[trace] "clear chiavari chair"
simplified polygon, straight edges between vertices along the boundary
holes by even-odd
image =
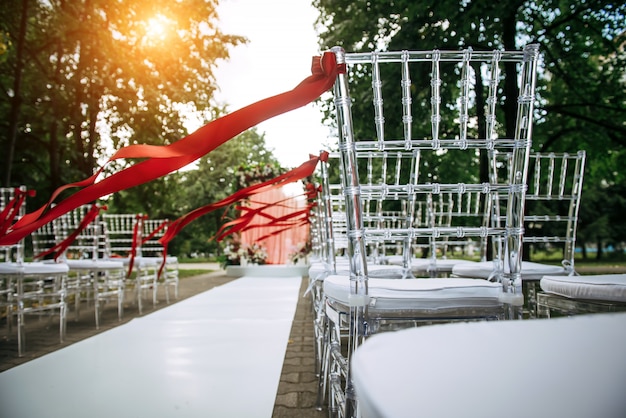
[[[174,293],[174,298],[178,299],[179,276],[178,257],[164,253],[164,246],[158,241],[167,231],[168,226],[170,222],[168,219],[155,219],[145,218],[142,223],[143,229],[142,242],[141,247],[142,257],[155,260],[159,266],[161,273],[159,279],[159,283],[165,287],[166,302],[170,303],[170,288],[172,288]]]
[[[59,334],[60,342],[64,341],[66,326],[66,281],[69,269],[65,263],[57,263],[29,262],[25,261],[25,239],[13,244],[0,248],[4,259],[0,263],[0,275],[2,303],[6,308],[8,328],[12,329],[13,316],[17,317],[18,356],[23,356],[25,349],[25,335],[26,315],[39,315],[47,314],[51,317],[58,313],[59,319]],[[2,221],[12,224],[25,214],[25,207],[24,200],[19,200],[26,197],[26,187],[15,188],[0,188],[0,211],[5,215]],[[13,211],[12,215],[8,214],[5,210]]]
[[[336,80],[334,91],[341,170],[341,184],[347,223],[349,275],[331,275],[325,278],[323,288],[329,332],[329,408],[331,415],[358,416],[358,400],[351,379],[350,358],[366,337],[375,333],[412,326],[439,322],[519,318],[523,302],[521,272],[524,197],[530,147],[538,47],[531,44],[521,51],[417,51],[345,53],[342,48],[334,48],[338,64],[347,68]],[[491,281],[475,278],[408,277],[404,280],[373,278],[369,275],[368,246],[377,240],[394,238],[402,242],[413,242],[418,239],[437,240],[444,237],[481,239],[489,236],[503,245],[497,255],[502,266],[505,258],[511,267],[509,271],[500,268],[492,276]],[[433,201],[448,193],[459,195],[481,193],[487,205],[498,202],[506,216],[500,225],[421,226],[414,224],[393,230],[382,228],[366,228],[365,202],[370,198],[380,199],[383,208],[403,199],[409,207],[416,201]],[[400,183],[389,182],[383,175],[381,181],[368,181],[368,154],[411,153],[413,158],[410,170],[402,169]],[[503,90],[511,85],[517,91],[516,122],[508,135],[500,130],[500,115],[496,112]],[[512,178],[481,177],[480,167],[481,155],[492,162],[500,151],[510,153]],[[389,89],[398,89],[401,101],[393,103],[385,101]],[[427,120],[427,131],[420,131],[420,125],[413,121],[417,117]],[[362,106],[364,97],[371,98],[372,108],[368,111]],[[358,106],[359,118],[355,123],[353,106]],[[411,249],[404,259],[412,260]]]
[[[102,217],[102,224],[106,259],[122,262],[127,271],[127,287],[132,289],[140,314],[143,312],[143,300],[146,295],[151,296],[153,307],[157,302],[157,294],[158,288],[157,277],[159,265],[158,260],[144,256],[142,252],[143,226],[146,216],[142,214],[114,214],[104,213]]]
[[[528,314],[535,317],[538,285],[541,278],[546,275],[555,276],[568,276],[577,275],[574,266],[576,235],[579,209],[581,199],[586,155],[582,150],[575,153],[544,153],[534,152],[530,154],[529,163],[528,188],[525,199],[524,226],[523,244],[530,259],[542,253],[546,255],[557,252],[560,259],[558,264],[551,264],[544,262],[522,261],[522,280],[524,284]],[[464,277],[470,276],[488,278],[492,270],[492,262],[487,260],[488,247],[484,242],[481,248],[483,261],[479,263],[457,265],[453,269],[453,275]],[[501,212],[493,214],[497,222],[506,215]],[[502,160],[511,159],[510,155],[504,154]],[[502,175],[512,175],[508,173]]]
[[[104,258],[104,232],[99,212],[104,208],[98,204],[80,206],[59,217],[55,222],[57,242],[67,242],[59,259],[68,264],[70,270],[70,274],[80,287],[82,299],[94,302],[96,328],[100,327],[101,314],[105,303],[113,301],[117,304],[118,320],[122,319],[124,310],[125,270],[123,262]]]

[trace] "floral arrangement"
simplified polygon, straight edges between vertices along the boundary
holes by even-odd
[[[237,189],[239,190],[255,184],[264,182],[275,178],[284,173],[285,170],[283,169],[277,164],[265,163],[267,164],[261,164],[254,166],[243,165],[239,167],[236,173],[237,183]]]
[[[253,245],[247,246],[245,250],[246,252],[246,259],[249,264],[255,264],[262,265],[266,263],[268,256],[266,248],[258,244],[254,243]]]
[[[298,264],[299,261],[302,260],[306,261],[312,249],[312,244],[310,240],[306,241],[308,242],[301,243],[297,246],[295,251],[289,255],[290,259],[293,264]]]
[[[266,264],[268,256],[266,248],[256,243],[251,245],[246,246],[242,245],[238,239],[231,239],[224,249],[224,253],[225,257],[224,266],[233,265],[256,264],[261,265]]]

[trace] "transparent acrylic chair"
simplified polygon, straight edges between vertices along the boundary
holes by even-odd
[[[142,245],[145,214],[115,214],[103,213],[102,218],[102,226],[106,259],[122,262],[127,270],[127,287],[132,289],[140,314],[143,312],[143,300],[146,295],[150,295],[154,307],[157,302],[157,293],[158,289],[157,276],[159,265],[158,260],[144,256],[142,252]],[[130,274],[134,272],[134,279],[130,280]]]
[[[3,258],[0,264],[0,282],[3,286],[0,293],[2,304],[6,308],[8,328],[12,329],[13,316],[17,317],[18,356],[23,356],[25,349],[25,315],[42,315],[47,313],[50,317],[58,313],[59,319],[59,334],[60,342],[64,341],[66,326],[66,281],[69,269],[67,265],[62,263],[25,262],[24,257],[24,250],[25,240],[21,240],[15,244],[0,248]],[[26,197],[26,187],[14,188],[0,188],[0,210],[5,216],[2,220],[12,224],[25,214],[25,205],[22,199]],[[4,210],[13,206],[15,216],[8,216]]]
[[[309,275],[313,281],[313,305],[316,311],[314,327],[316,337],[317,371],[319,378],[317,405],[318,409],[322,407],[326,393],[330,357],[329,332],[326,310],[326,299],[324,289],[324,282],[327,277],[339,275],[350,276],[350,262],[345,256],[337,257],[339,251],[346,253],[349,242],[345,201],[341,184],[331,182],[330,177],[339,179],[338,172],[341,168],[339,153],[329,153],[327,162],[321,162],[322,190],[322,216],[326,227],[323,235],[327,243],[326,261],[318,272],[315,265],[309,269]],[[366,255],[370,277],[390,279],[401,279],[411,276],[410,255],[411,237],[407,236],[402,239],[391,233],[373,237],[367,242]],[[393,226],[409,227],[412,217],[412,207],[407,208],[399,194],[395,192],[392,207],[383,208],[383,196],[378,192],[369,194],[363,198],[363,215],[365,231],[382,229],[393,232]],[[363,187],[371,187],[381,181],[381,173],[390,173],[385,176],[391,186],[400,186],[403,169],[410,170],[414,154],[405,152],[383,153],[364,152],[359,154],[372,170],[368,171],[367,179],[363,182]],[[388,264],[388,250],[389,246],[395,253],[397,245],[401,246],[398,264]],[[345,327],[338,332],[346,334]]]
[[[469,49],[462,51],[411,51],[347,54],[340,48],[334,48],[339,66],[346,65],[346,71],[338,76],[334,89],[334,101],[337,114],[339,151],[341,155],[342,193],[345,198],[350,275],[329,275],[323,285],[329,330],[330,367],[329,410],[332,416],[358,416],[358,403],[351,380],[350,358],[352,354],[369,335],[387,330],[445,321],[519,318],[523,301],[521,277],[522,219],[530,143],[538,47],[532,44],[521,51],[476,52]],[[445,236],[476,239],[491,236],[503,243],[499,256],[502,263],[506,256],[511,267],[510,271],[498,270],[491,281],[474,278],[437,278],[381,279],[369,277],[367,247],[374,240],[392,235],[398,240],[435,239]],[[500,201],[507,206],[507,215],[502,226],[410,227],[393,230],[365,228],[363,202],[370,196],[381,195],[384,207],[399,199],[410,205],[413,200],[436,199],[443,193],[468,193],[481,192],[487,202]],[[370,185],[367,179],[367,164],[361,157],[368,153],[413,153],[415,171],[402,172],[403,183],[392,185],[385,178]],[[517,122],[509,135],[500,132],[496,110],[503,85],[517,90]],[[498,152],[512,153],[512,181],[494,182],[494,176],[480,177],[480,154],[490,162]],[[402,99],[393,103],[385,101],[389,89],[396,89]],[[427,131],[420,131],[416,117],[427,122]],[[364,109],[366,98],[371,99],[372,109]],[[354,123],[355,105],[358,109],[358,123]],[[512,66],[514,74],[503,77]],[[412,172],[418,177],[414,180],[409,179]],[[448,170],[435,170],[440,165]]]
[[[577,275],[574,265],[575,247],[579,208],[581,199],[586,155],[585,150],[574,153],[545,153],[531,152],[529,161],[528,187],[525,198],[524,229],[523,242],[530,257],[539,251],[548,253],[558,251],[561,255],[560,265],[522,261],[522,274],[527,302],[528,314],[532,316],[536,315],[536,295],[539,281],[544,275],[557,276],[566,276]],[[461,277],[474,276],[488,278],[493,268],[492,261],[483,261],[479,263],[456,265],[453,269],[453,274]],[[487,245],[483,242],[481,250],[483,260],[487,259]],[[504,216],[501,211],[494,216]],[[503,158],[512,158],[505,154]]]
[[[95,307],[95,320],[96,328],[99,328],[103,305],[110,300],[117,303],[118,320],[122,320],[124,305],[125,279],[125,270],[123,262],[105,258],[104,239],[104,231],[99,214],[93,217],[94,213],[104,209],[99,204],[80,206],[58,218],[55,223],[57,230],[57,238],[60,243],[68,239],[67,245],[59,259],[68,264],[70,271],[70,275],[81,289],[81,298],[89,301],[93,300]]]
[[[170,288],[173,288],[174,295],[174,299],[178,299],[179,275],[178,258],[172,255],[164,254],[164,246],[158,241],[165,234],[170,223],[169,219],[155,219],[145,218],[142,223],[143,229],[141,248],[142,257],[155,260],[161,269],[162,266],[161,276],[158,278],[159,284],[164,286],[166,298],[166,303],[170,303]]]

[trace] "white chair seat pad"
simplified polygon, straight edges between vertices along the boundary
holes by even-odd
[[[452,308],[470,306],[495,306],[501,304],[502,288],[501,284],[478,279],[456,278],[402,279],[391,279],[369,278],[368,283],[368,293],[370,304],[378,309],[413,309],[439,307],[448,309]],[[350,278],[346,275],[331,275],[324,280],[324,293],[330,299],[346,305],[350,305]]]
[[[462,263],[469,264],[475,263],[467,260],[459,259],[436,259],[434,266],[436,271],[443,272],[451,272],[455,265]],[[415,258],[411,260],[411,264],[412,270],[417,271],[425,271],[431,268],[432,259],[423,258],[417,259]]]
[[[142,256],[140,257],[135,258],[137,259],[144,260],[147,262],[151,263],[160,264],[163,260],[162,256]],[[175,256],[167,255],[166,258],[166,264],[170,264],[177,263],[179,259]]]
[[[530,281],[539,281],[543,276],[548,275],[558,276],[559,275],[567,275],[568,273],[562,266],[558,266],[525,261],[522,264],[522,279]],[[455,264],[452,269],[452,274],[459,277],[470,277],[487,279],[493,271],[493,267],[494,265],[492,261],[487,261],[483,262],[468,262]]]
[[[316,278],[320,277],[324,274],[330,272],[331,267],[330,264],[326,263],[322,261],[318,261],[310,264],[308,272],[309,278]],[[342,258],[340,259],[336,259],[335,264],[337,266],[349,266],[347,259]]]
[[[124,263],[121,261],[117,261],[97,259],[97,260],[92,259],[78,260],[74,259],[66,260],[68,265],[71,270],[99,270],[120,269],[124,269]]]
[[[623,348],[626,344],[626,313],[586,315],[564,318],[515,321],[489,321],[428,326],[374,335],[358,348],[352,360],[353,378],[363,417],[493,417],[623,417],[626,406],[624,391],[626,380],[626,363],[623,359]],[[523,394],[525,401],[511,402],[511,391]],[[539,368],[529,359],[538,359],[541,363]]]
[[[42,274],[40,275],[49,274],[63,274],[69,272],[69,266],[65,263],[34,262],[14,263],[10,263],[0,263],[0,274],[20,274],[31,275]]]
[[[618,302],[626,302],[626,274],[609,274],[607,275],[571,276],[545,276],[541,279],[540,284],[541,288],[544,292],[558,295],[574,299],[599,300]]]
[[[155,267],[161,263],[161,257],[149,257],[139,256],[134,258],[134,267]],[[115,257],[108,259],[109,261],[120,262],[125,266],[129,266],[130,262],[130,257]]]
[[[394,265],[390,265],[368,264],[367,268],[369,277],[382,278],[395,278],[399,279],[403,277],[403,270],[401,266]],[[309,268],[309,277],[314,278],[322,278],[325,273],[329,273],[330,266],[323,264],[317,264]],[[350,267],[348,263],[341,262],[335,264],[336,273],[340,275],[348,275],[350,271]]]

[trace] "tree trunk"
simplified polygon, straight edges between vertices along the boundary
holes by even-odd
[[[13,83],[13,97],[12,97],[8,123],[8,146],[6,150],[5,170],[4,181],[4,187],[11,187],[11,174],[17,136],[17,130],[20,114],[20,109],[22,102],[21,94],[22,78],[24,66],[23,60],[26,31],[28,16],[28,0],[23,0],[17,44],[16,60]]]

